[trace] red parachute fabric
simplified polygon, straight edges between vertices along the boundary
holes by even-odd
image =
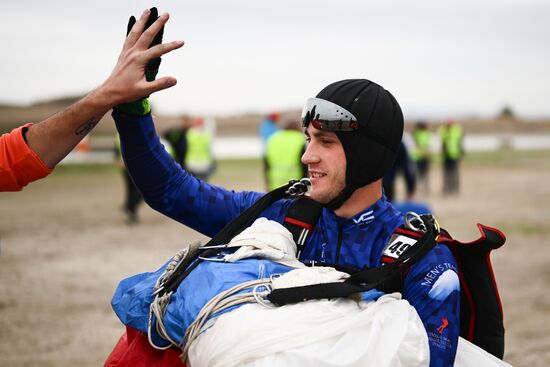
[[[180,359],[181,351],[173,347],[166,350],[158,350],[153,348],[148,341],[147,335],[137,330],[130,327],[126,327],[126,331],[121,337],[111,353],[105,362],[104,367],[187,367]]]

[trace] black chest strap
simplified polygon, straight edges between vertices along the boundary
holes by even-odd
[[[381,286],[390,279],[399,276],[402,272],[404,268],[408,267],[424,257],[436,244],[439,233],[439,226],[432,216],[428,215],[417,216],[423,226],[423,230],[416,231],[418,234],[418,239],[415,245],[405,249],[395,261],[390,263],[386,263],[379,267],[365,269],[358,272],[354,273],[344,282],[327,283],[298,287],[274,289],[267,297],[272,303],[279,305],[290,304],[312,299],[316,299],[342,297],[350,296],[351,294],[370,290]]]
[[[288,210],[284,219],[283,224],[292,234],[297,246],[297,258],[298,258],[305,245],[305,243],[308,237],[313,231],[324,207],[319,203],[310,199],[309,197],[302,197],[293,201]]]
[[[164,281],[156,292],[161,295],[175,291],[179,285],[187,276],[199,263],[200,258],[207,258],[216,255],[225,249],[224,245],[228,244],[233,237],[252,224],[252,222],[260,216],[261,212],[275,202],[283,198],[289,198],[300,197],[306,193],[310,184],[309,179],[303,179],[299,181],[293,179],[286,185],[280,187],[266,194],[259,199],[251,206],[230,222],[206,244],[193,253],[188,255],[177,265],[176,269],[171,276]],[[300,201],[299,199],[294,201]]]

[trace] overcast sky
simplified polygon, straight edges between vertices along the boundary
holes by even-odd
[[[347,78],[366,78],[377,82],[395,94],[407,117],[469,115],[493,116],[506,104],[523,117],[550,117],[550,0],[465,0],[457,1],[423,0],[372,1],[362,0],[246,0],[156,1],[96,0],[92,1],[62,0],[34,1],[3,1],[0,13],[1,74],[0,102],[25,103],[86,92],[98,85],[108,76],[115,63],[123,41],[128,16],[151,6],[158,6],[160,12],[168,11],[172,16],[165,32],[165,41],[183,39],[187,45],[164,58],[159,74],[176,76],[178,86],[153,96],[152,101],[158,112],[174,114],[185,112],[207,114],[257,112],[300,107],[303,102],[331,82]]]

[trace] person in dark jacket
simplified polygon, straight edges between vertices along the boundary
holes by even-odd
[[[416,188],[416,173],[413,162],[411,161],[408,150],[405,144],[401,141],[396,159],[390,170],[384,175],[383,182],[384,193],[389,201],[394,201],[395,197],[395,181],[398,175],[402,175],[405,181],[406,193],[405,201],[411,201],[414,196]]]

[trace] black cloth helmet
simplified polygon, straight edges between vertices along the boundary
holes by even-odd
[[[381,178],[392,166],[396,157],[403,134],[404,122],[402,111],[397,101],[392,94],[376,83],[365,79],[349,79],[333,83],[324,88],[316,97],[308,100],[302,114],[303,127],[307,127],[312,122],[317,129],[334,131],[342,144],[345,153],[347,166],[346,171],[346,185],[343,191],[334,199],[327,206],[333,210],[339,208],[353,193],[357,189]]]

